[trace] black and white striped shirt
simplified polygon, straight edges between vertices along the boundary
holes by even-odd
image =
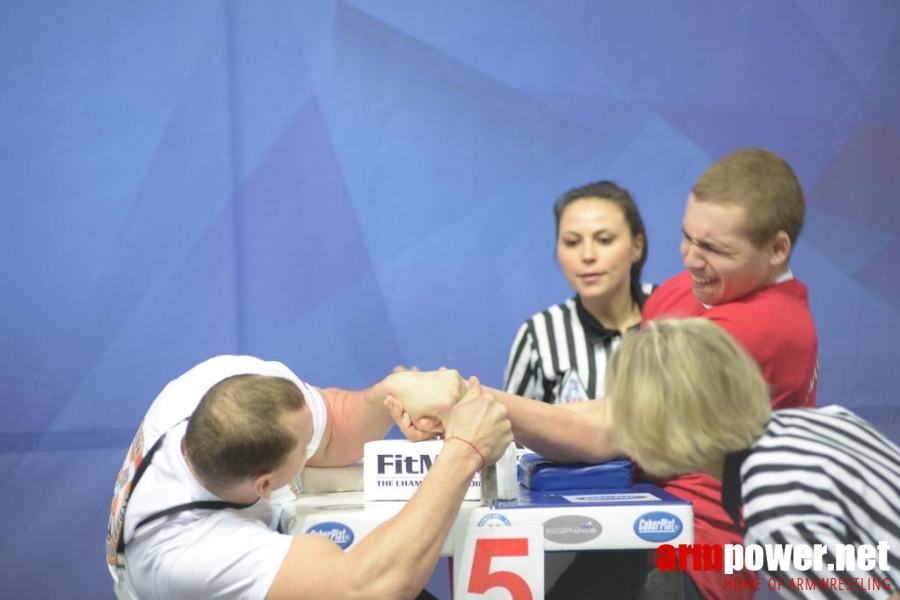
[[[504,378],[504,387],[507,392],[549,403],[562,403],[603,397],[607,361],[621,340],[621,333],[616,330],[608,330],[587,310],[577,296],[536,314],[522,324],[512,344]],[[641,307],[655,286],[651,284],[642,284],[632,291]]]
[[[802,544],[807,545],[824,544],[829,547],[820,570],[799,571],[790,564],[779,570],[770,570],[770,576],[783,578],[783,594],[806,598],[888,598],[900,584],[900,449],[868,423],[851,412],[837,406],[815,409],[793,409],[774,412],[765,433],[750,449],[740,466],[740,491],[736,496],[742,499],[745,528],[744,545]],[[836,544],[877,546],[880,541],[888,543],[887,560],[890,569],[885,572],[877,567],[866,572],[857,565],[840,571],[829,569],[829,565],[837,565]],[[789,590],[787,586],[791,578],[859,580],[865,587],[874,579],[890,579],[891,589],[821,590]],[[723,498],[735,497],[734,490],[730,490],[727,467],[723,483]]]

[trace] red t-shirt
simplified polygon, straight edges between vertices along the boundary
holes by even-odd
[[[706,307],[693,296],[690,272],[684,272],[670,279],[651,294],[643,310],[643,323],[667,317],[704,317],[722,327],[754,358],[770,388],[773,408],[780,409],[815,406],[817,375],[817,337],[809,305],[807,287],[795,279],[780,282],[726,304]],[[679,497],[692,502],[695,519],[694,542],[700,544],[741,544],[742,537],[721,505],[721,485],[713,478],[704,474],[689,474],[666,481],[663,489]],[[754,592],[726,589],[725,576],[721,571],[689,571],[689,575],[705,598],[752,598]],[[748,572],[747,577],[755,578],[757,574]]]

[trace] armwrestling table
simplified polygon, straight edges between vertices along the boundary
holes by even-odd
[[[454,526],[443,547],[442,556],[452,556],[454,545],[453,536],[474,528],[542,524],[545,531],[544,547],[547,552],[563,551],[626,549],[653,549],[662,544],[689,544],[693,542],[693,513],[690,503],[677,498],[650,484],[637,484],[630,490],[584,490],[541,492],[532,492],[521,486],[518,500],[498,501],[494,507],[483,506],[477,501],[463,501]],[[316,533],[348,549],[384,522],[397,514],[405,505],[404,501],[363,502],[363,491],[304,494],[284,506],[281,529],[290,534]]]

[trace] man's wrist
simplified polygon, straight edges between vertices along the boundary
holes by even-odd
[[[480,458],[481,462],[479,469],[484,469],[486,465],[485,457],[481,450],[480,450],[470,441],[464,438],[457,436],[451,436],[444,439],[444,444],[453,441],[463,443],[470,447]]]
[[[367,390],[367,401],[370,402],[383,404],[385,399],[392,394],[388,379],[392,376],[388,375],[387,377],[376,383]]]
[[[474,447],[458,441],[462,439],[455,436],[445,439],[438,458],[438,464],[443,456],[444,460],[456,462],[466,465],[465,472],[472,476],[479,471],[484,463],[483,457],[479,451],[473,451]]]

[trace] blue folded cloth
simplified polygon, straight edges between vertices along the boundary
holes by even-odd
[[[537,454],[523,454],[519,460],[518,473],[520,483],[529,489],[542,491],[551,490],[584,490],[629,488],[633,486],[633,463],[627,459],[619,459],[597,464],[585,464],[581,463],[569,464],[553,462]]]

